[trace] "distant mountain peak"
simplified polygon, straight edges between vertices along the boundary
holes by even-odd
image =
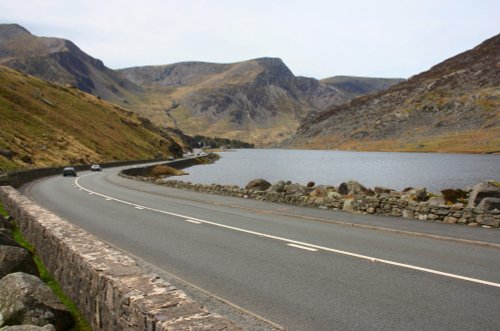
[[[0,42],[9,40],[15,38],[16,38],[22,35],[31,35],[31,33],[26,29],[20,25],[18,24],[0,24]]]

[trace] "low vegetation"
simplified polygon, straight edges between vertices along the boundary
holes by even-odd
[[[182,153],[181,147],[168,136],[145,126],[142,120],[136,115],[74,88],[53,84],[18,72],[0,65],[0,112],[1,116],[0,127],[0,168],[4,171],[21,168],[56,166],[71,164],[98,163],[116,160],[149,159],[172,155],[177,156]]]
[[[33,254],[34,261],[37,266],[41,280],[49,286],[54,293],[68,309],[71,313],[75,322],[75,326],[70,331],[92,331],[92,329],[78,309],[76,305],[65,295],[57,282],[51,276],[41,260],[36,254],[34,247],[26,241],[18,228],[13,231],[14,240]],[[8,214],[0,202],[0,215],[3,217],[8,216]]]

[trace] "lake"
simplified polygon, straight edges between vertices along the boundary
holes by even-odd
[[[464,188],[488,180],[500,181],[500,155],[466,154],[410,153],[364,152],[307,150],[259,149],[244,149],[239,150],[217,153],[223,157],[214,164],[194,166],[184,170],[190,175],[175,178],[180,180],[203,184],[229,184],[244,187],[251,179],[262,178],[272,183],[282,180],[296,182],[303,184],[313,181],[317,184],[338,186],[341,182],[353,179],[368,187],[381,186],[401,190],[407,187],[425,187],[433,193],[445,188]]]

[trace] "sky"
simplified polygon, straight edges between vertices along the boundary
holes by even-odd
[[[260,57],[280,57],[295,75],[321,79],[336,75],[407,78],[423,71],[448,58],[471,48],[500,32],[500,0],[494,0],[301,0],[111,0],[0,0],[0,23],[19,23],[36,36],[49,36],[69,39],[90,55],[100,59],[109,67],[115,69],[136,66],[167,64],[186,61],[198,61],[222,63],[238,62]]]

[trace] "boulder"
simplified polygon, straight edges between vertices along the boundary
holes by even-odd
[[[298,196],[307,194],[307,188],[297,183],[294,184],[289,184],[285,185],[284,190],[284,192],[288,195]]]
[[[27,324],[39,326],[44,326],[48,324],[54,325],[56,330],[68,330],[74,323],[70,313],[66,308],[52,292],[49,287],[38,278],[34,276],[19,272],[7,275],[0,280],[0,314],[0,326],[7,325],[14,325]]]
[[[344,182],[339,185],[338,192],[339,193],[343,195],[359,195],[367,193],[369,190],[364,186],[358,182],[353,180],[348,180],[350,181]]]
[[[476,208],[481,210],[486,211],[500,210],[500,198],[495,198],[487,197],[483,199],[482,199],[480,203],[478,204]]]
[[[420,189],[415,189],[413,195],[414,200],[420,202],[427,201],[429,197],[428,198],[428,194],[426,188],[418,188]]]
[[[350,180],[346,182],[346,183],[348,190],[348,194],[353,195],[358,195],[366,193],[368,190],[368,189],[358,182],[353,180]]]
[[[42,327],[31,325],[22,325],[8,326],[1,328],[0,327],[0,331],[56,331],[56,330],[53,325],[49,324],[46,325]]]
[[[271,186],[271,187],[267,190],[271,192],[282,193],[284,190],[284,188],[286,184],[284,181],[279,181]]]
[[[313,181],[311,181],[307,183],[307,187],[309,188],[313,188],[315,186],[315,182]]]
[[[467,208],[472,208],[476,207],[483,199],[488,197],[491,198],[500,198],[500,187],[491,182],[484,182],[478,184],[474,186],[469,196]]]
[[[40,276],[36,265],[30,252],[24,248],[19,247],[0,245],[0,278],[1,278],[11,273],[18,272],[22,272],[37,276]]]
[[[440,205],[445,205],[446,203],[445,199],[442,197],[432,197],[426,202],[428,202],[428,206],[433,207],[442,206]]]
[[[339,185],[338,189],[338,193],[342,195],[347,195],[349,193],[349,189],[348,188],[347,183],[343,182]]]
[[[265,191],[269,188],[271,187],[271,183],[263,179],[255,179],[251,181],[246,185],[245,189],[250,190],[261,191]]]

